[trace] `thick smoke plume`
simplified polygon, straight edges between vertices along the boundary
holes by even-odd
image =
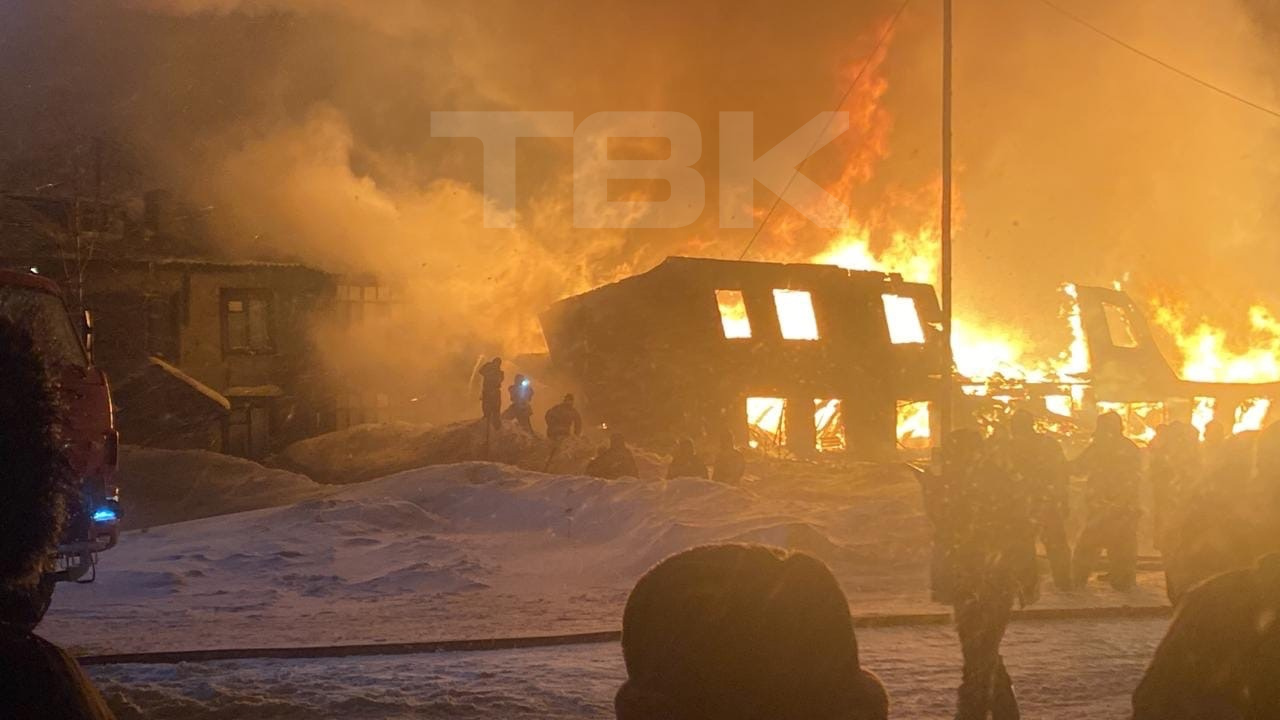
[[[863,61],[875,65],[847,104],[854,131],[816,156],[804,172],[828,187],[840,187],[878,252],[893,242],[893,233],[937,223],[940,18],[934,3],[911,3],[880,57],[870,53],[898,2],[815,3],[798,9],[760,1],[566,3],[294,0],[149,0],[6,4],[0,12],[0,172],[10,190],[59,182],[90,137],[107,138],[118,193],[165,185],[215,209],[220,240],[230,253],[295,258],[334,272],[373,272],[394,286],[407,307],[402,320],[361,344],[358,357],[329,354],[335,366],[378,374],[389,367],[456,385],[478,355],[540,350],[536,313],[556,299],[647,268],[674,253],[738,257],[752,231],[718,229],[716,186],[718,112],[753,110],[760,154],[834,104]],[[1246,323],[1248,306],[1278,300],[1272,275],[1279,262],[1276,153],[1280,121],[1200,88],[1086,31],[1041,4],[991,1],[958,7],[955,133],[962,223],[957,235],[957,299],[962,313],[1023,327],[1046,355],[1062,349],[1062,338],[1049,332],[1062,280],[1102,284],[1129,275],[1138,286],[1178,295],[1205,314]],[[672,110],[690,115],[702,127],[704,152],[696,167],[708,181],[706,211],[694,226],[670,230],[586,230],[573,227],[571,140],[520,141],[517,206],[495,208],[513,220],[514,229],[484,229],[480,142],[431,138],[429,115],[439,110],[572,110],[577,122],[600,110]],[[1277,106],[1274,12],[1244,0],[1116,3],[1088,0],[1071,9],[1155,54],[1259,102]],[[818,255],[832,237],[784,206],[748,258],[793,260]],[[754,212],[760,217],[774,197],[757,185]]]

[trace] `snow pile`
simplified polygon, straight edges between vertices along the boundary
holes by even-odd
[[[166,450],[123,446],[116,480],[121,489],[124,529],[133,529],[292,503],[324,494],[327,490],[309,479],[293,473],[267,468],[251,461],[205,451],[187,450]]]
[[[103,557],[96,584],[59,589],[45,631],[55,640],[96,651],[400,641],[567,633],[617,629],[628,592],[645,569],[673,552],[713,542],[757,542],[814,553],[832,567],[858,614],[938,612],[928,598],[929,529],[922,515],[918,486],[907,470],[886,466],[829,467],[790,462],[752,467],[759,477],[738,488],[687,478],[672,481],[599,479],[528,472],[512,466],[473,462],[422,468],[336,490],[292,504],[126,533],[119,546]],[[1061,597],[1046,589],[1050,605],[1161,604],[1162,589],[1147,578],[1142,590],[1123,595],[1103,588]]]
[[[545,439],[530,435],[508,421],[501,429],[491,431],[482,421],[466,421],[438,427],[400,422],[361,425],[297,442],[269,460],[269,464],[303,474],[321,483],[340,484],[359,482],[421,467],[487,460],[513,465],[530,470],[566,473],[580,472],[602,442],[578,437],[567,440],[550,460],[551,446]],[[657,456],[637,453],[642,476],[657,477],[665,463]]]
[[[927,542],[913,480],[899,475],[776,477],[737,489],[702,480],[608,480],[536,473],[488,462],[423,468],[351,486],[293,504],[127,533],[100,565],[97,583],[59,591],[48,625],[54,638],[98,649],[379,641],[615,629],[628,591],[646,569],[668,554],[700,544],[724,541],[760,542],[814,552],[835,567],[851,593],[887,591],[896,599],[910,588],[923,588]],[[241,461],[213,456],[220,473],[235,469]],[[199,639],[208,628],[218,628],[217,638]],[[141,624],[149,629],[145,637],[133,631]]]

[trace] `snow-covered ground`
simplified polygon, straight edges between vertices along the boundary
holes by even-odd
[[[83,653],[520,636],[617,629],[628,590],[645,570],[669,554],[700,544],[728,541],[757,542],[814,553],[834,569],[858,614],[938,612],[927,596],[928,534],[915,481],[905,471],[879,467],[828,468],[790,464],[767,468],[770,476],[733,488],[702,480],[607,480],[535,473],[508,466],[475,462],[424,468],[316,494],[315,486],[299,485],[300,502],[129,532],[101,561],[97,583],[60,588],[42,633]],[[1162,604],[1162,591],[1149,575],[1138,591],[1120,595],[1101,585],[1077,595],[1046,594],[1044,607]]]
[[[40,633],[79,654],[164,650],[367,643],[542,635],[618,629],[627,593],[644,570],[672,552],[711,542],[757,542],[811,552],[828,563],[842,583],[856,616],[944,612],[927,598],[929,537],[915,477],[903,467],[866,465],[833,466],[756,459],[740,488],[694,479],[654,480],[659,457],[642,455],[646,479],[602,480],[483,462],[437,465],[341,486],[319,485],[302,476],[216,455],[133,450],[126,457],[125,491],[146,519],[195,519],[131,531],[100,561],[97,583],[60,588]],[[605,718],[623,669],[616,644],[517,651],[335,660],[226,662],[184,665],[95,667],[93,671],[122,717],[402,717]],[[1080,620],[1018,623],[1011,632],[1006,649],[1029,710],[1042,717],[1118,717],[1163,628],[1163,620]],[[896,697],[898,718],[947,717],[960,663],[956,641],[948,626],[860,630],[867,665],[883,675]],[[1148,569],[1136,590],[1121,595],[1096,582],[1086,591],[1068,595],[1047,588],[1040,607],[1074,608],[1165,604],[1159,576]]]
[[[625,675],[619,646],[614,644],[527,650],[308,661],[244,661],[172,665],[134,665],[91,668],[91,673],[121,719],[275,718],[282,719],[500,718],[504,720],[612,719],[612,697]],[[1025,717],[1052,720],[1093,720],[1126,717],[1131,694],[1166,625],[1162,620],[1014,622],[1003,647]],[[859,640],[864,664],[880,675],[891,693],[893,717],[908,720],[940,720],[951,717],[960,664],[957,640],[949,627],[926,627],[859,630]]]

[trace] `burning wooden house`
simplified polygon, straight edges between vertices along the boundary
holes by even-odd
[[[932,286],[905,281],[897,274],[847,270],[829,265],[764,263],[673,257],[648,272],[558,302],[540,316],[553,366],[583,390],[589,414],[610,428],[646,438],[666,434],[714,435],[726,427],[758,447],[782,447],[800,455],[824,451],[847,451],[861,457],[881,456],[898,442],[929,437],[929,403],[937,397],[950,360],[942,342],[940,310]]]

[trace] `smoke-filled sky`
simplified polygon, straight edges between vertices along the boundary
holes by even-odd
[[[393,0],[141,0],[20,2],[0,2],[0,179],[11,190],[66,180],[90,136],[108,138],[110,180],[122,193],[165,185],[218,212],[221,239],[232,252],[298,258],[333,271],[369,270],[394,278],[417,309],[420,333],[442,354],[537,349],[536,313],[555,299],[651,266],[673,252],[737,258],[752,230],[717,228],[717,118],[720,111],[754,111],[757,154],[773,146],[837,100],[899,5],[897,0],[793,3],[728,0],[562,2]],[[1035,0],[957,2],[955,120],[958,200],[957,301],[961,314],[998,318],[1050,346],[1062,338],[1042,336],[1057,310],[1056,288],[1062,281],[1109,282],[1132,272],[1134,285],[1183,293],[1195,309],[1228,325],[1256,299],[1278,300],[1280,120],[1214,94],[1077,26]],[[480,141],[430,137],[430,112],[444,110],[570,110],[578,122],[599,111],[666,110],[688,114],[701,126],[708,197],[701,219],[681,230],[585,230],[572,227],[572,140],[523,140],[519,144],[517,204],[499,209],[516,227],[484,229]],[[889,232],[935,224],[939,150],[940,3],[916,0],[908,6],[883,53],[844,108],[853,112],[853,129],[806,165],[806,173],[829,186],[845,174],[854,178],[846,199],[883,244]],[[1280,107],[1280,18],[1271,0],[1074,0],[1072,10],[1156,55],[1262,104]],[[817,253],[831,238],[785,206],[748,257],[797,260]],[[763,213],[775,196],[757,184],[756,213]]]

